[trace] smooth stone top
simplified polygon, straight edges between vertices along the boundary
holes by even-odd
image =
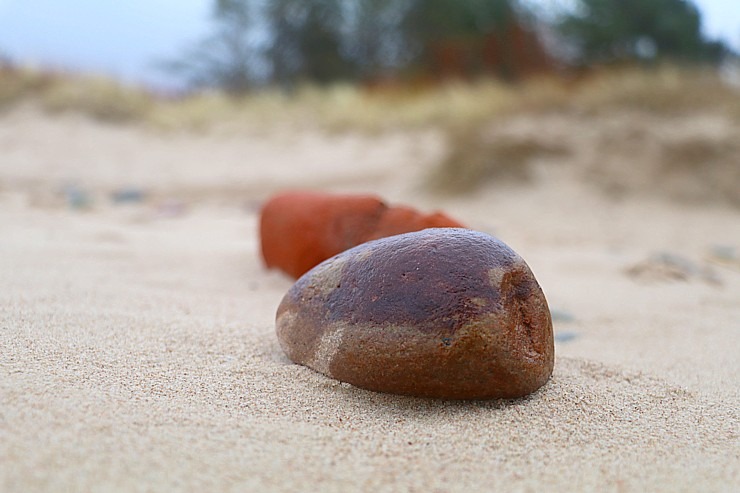
[[[336,379],[370,390],[420,396],[456,399],[512,398],[527,395],[543,385],[550,377],[554,362],[554,348],[551,317],[544,295],[528,266],[511,248],[489,235],[464,229],[436,228],[384,238],[360,245],[323,262],[300,278],[282,300],[277,313],[277,335],[282,347],[290,359]]]

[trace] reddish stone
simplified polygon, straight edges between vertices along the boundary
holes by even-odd
[[[263,206],[260,221],[260,231],[262,254],[267,268],[277,268],[296,278],[324,260],[362,242],[362,238],[371,235],[381,215],[388,207],[376,197],[369,196],[329,195],[306,192],[291,192],[278,195],[272,198]]]
[[[261,252],[267,267],[279,269],[297,278],[321,262],[341,252],[370,240],[435,227],[463,227],[460,223],[441,213],[423,214],[411,208],[402,206],[390,207],[377,197],[369,195],[334,195],[311,192],[287,192],[276,196],[266,202],[261,211],[260,224]]]

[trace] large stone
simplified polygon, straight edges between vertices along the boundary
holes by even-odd
[[[267,267],[279,269],[296,278],[300,276],[319,263],[343,251],[372,239],[434,227],[463,227],[460,223],[441,213],[425,214],[406,206],[388,206],[380,198],[370,195],[337,195],[301,191],[282,193],[271,198],[263,206],[260,217],[261,252]]]
[[[277,335],[283,349],[290,359],[333,378],[370,390],[418,396],[455,399],[517,398],[533,392],[549,379],[554,365],[554,349],[551,317],[543,292],[524,260],[505,244],[486,234],[463,229],[440,228],[388,237],[360,245],[323,262],[300,278],[284,297],[277,311]]]

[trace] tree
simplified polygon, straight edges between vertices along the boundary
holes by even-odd
[[[384,75],[389,71],[395,71],[411,62],[414,58],[417,48],[403,28],[403,21],[409,14],[413,2],[409,0],[355,0],[344,3],[347,7],[343,32],[343,53],[352,60],[358,78],[370,78]]]
[[[516,18],[516,2],[512,0],[415,0],[405,20],[405,28],[413,35],[424,41],[449,36],[480,35],[485,34],[493,30],[503,28]]]
[[[343,11],[340,0],[315,0],[299,2],[292,0],[272,0],[266,8],[267,25],[271,38],[266,54],[271,66],[272,80],[282,84],[289,84],[299,80],[309,80],[320,83],[326,83],[351,76],[353,72],[351,61],[342,56],[341,49],[342,43],[341,28],[343,20]]]
[[[727,49],[722,43],[705,40],[700,32],[701,17],[697,8],[688,0],[579,0],[574,11],[566,15],[559,25],[560,31],[574,44],[580,62],[586,64],[635,60],[650,61],[662,59],[671,59],[677,61],[719,61]]]
[[[258,39],[255,37],[256,11],[254,2],[239,0],[217,0],[213,6],[212,17],[215,27],[214,34],[187,49],[181,58],[163,64],[165,69],[182,75],[193,88],[217,87],[231,94],[242,94],[253,87],[264,75],[265,68]]]
[[[517,0],[215,0],[213,7],[214,33],[189,49],[182,58],[169,64],[169,68],[183,74],[193,87],[218,87],[232,93],[239,93],[249,90],[257,84],[276,83],[288,88],[302,81],[324,84],[345,80],[360,80],[399,72],[411,66],[427,72],[434,64],[434,40],[442,40],[442,52],[462,39],[464,46],[462,51],[453,51],[452,58],[468,57],[473,52],[476,63],[463,65],[463,73],[479,72],[484,63],[484,37],[494,31],[500,32],[496,41],[502,46],[509,45],[506,31],[521,15]],[[498,54],[502,49],[487,50]]]
[[[549,69],[550,58],[530,24],[533,20],[528,10],[518,0],[414,0],[408,16],[404,21],[404,30],[420,47],[416,64],[427,72],[439,78],[468,78],[472,76],[492,75],[511,80],[515,80]]]

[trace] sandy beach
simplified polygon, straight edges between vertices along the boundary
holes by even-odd
[[[511,135],[535,135],[583,149],[582,153],[539,157],[530,182],[492,183],[464,196],[433,193],[421,185],[444,146],[434,130],[370,135],[290,128],[164,132],[135,125],[107,125],[75,113],[49,116],[28,104],[0,116],[0,491],[497,491],[740,491],[740,207],[709,199],[678,182],[665,181],[681,193],[657,193],[652,185],[616,195],[594,185],[593,162],[604,147],[585,130],[596,125],[584,117],[519,118],[506,126]],[[291,363],[280,351],[274,331],[274,311],[293,280],[262,267],[256,225],[261,202],[274,192],[297,187],[336,192],[368,192],[427,211],[441,209],[473,228],[499,237],[524,257],[542,286],[555,319],[556,361],[552,380],[532,396],[514,401],[460,402],[418,399],[363,391]],[[674,124],[677,130],[717,136],[740,135],[739,129],[712,115]],[[614,145],[611,170],[633,151]],[[609,121],[631,121],[628,113]]]

